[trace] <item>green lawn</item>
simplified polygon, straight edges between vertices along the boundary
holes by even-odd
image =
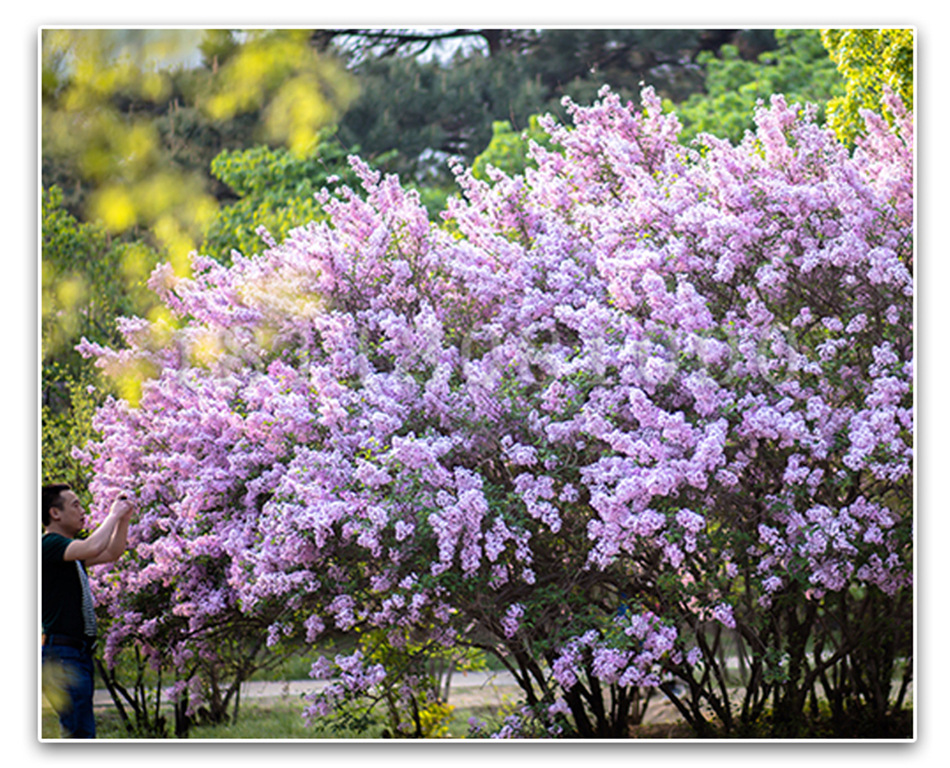
[[[293,740],[316,739],[363,739],[382,738],[382,726],[378,726],[365,733],[359,733],[342,731],[328,732],[308,725],[302,716],[303,702],[296,700],[279,700],[273,701],[242,703],[239,721],[235,725],[197,726],[192,729],[189,739],[238,739]],[[110,707],[97,712],[97,732],[100,739],[129,739],[115,710]],[[484,718],[490,717],[494,708],[485,707],[455,709],[449,727],[449,738],[464,738],[468,731],[468,718],[474,715]],[[42,711],[42,738],[59,739],[59,725],[55,714],[45,702]]]

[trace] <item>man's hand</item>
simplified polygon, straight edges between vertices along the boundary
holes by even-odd
[[[132,515],[135,509],[129,493],[120,491],[113,503],[106,519],[86,541],[70,543],[65,555],[65,559],[83,559],[87,566],[113,562],[125,551],[127,544],[127,533]],[[82,548],[73,553],[78,556],[70,558],[71,548]]]
[[[135,508],[127,493],[123,491],[119,493],[112,506],[110,513],[121,519],[125,519],[130,518]]]

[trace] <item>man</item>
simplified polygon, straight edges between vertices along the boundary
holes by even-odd
[[[92,652],[96,641],[95,613],[86,572],[87,566],[115,561],[126,549],[128,528],[133,507],[125,493],[120,493],[102,524],[87,538],[76,539],[84,524],[84,512],[78,497],[68,485],[59,484],[42,487],[41,518],[44,529],[42,540],[42,653],[45,681],[47,672],[61,671],[67,696],[50,695],[51,701],[57,709],[64,736],[71,738],[95,738],[95,722],[93,712],[94,673]]]

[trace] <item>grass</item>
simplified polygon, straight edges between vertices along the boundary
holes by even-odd
[[[282,701],[276,703],[254,704],[242,709],[242,713],[238,723],[233,725],[195,727],[189,737],[193,739],[288,739],[292,740],[307,739],[384,739],[384,727],[381,723],[371,727],[365,732],[339,731],[328,732],[308,725],[301,715],[300,702]],[[491,715],[495,708],[487,707],[455,709],[448,725],[449,732],[448,737],[453,739],[466,738],[468,731],[468,718],[474,715],[484,718]]]
[[[308,725],[302,716],[303,703],[295,699],[277,699],[243,703],[237,724],[208,725],[192,727],[189,740],[271,740],[376,739],[383,738],[383,725],[378,725],[362,733],[338,730],[331,732]],[[99,739],[130,739],[116,711],[111,706],[97,710],[97,735]],[[468,732],[468,719],[473,715],[483,719],[491,717],[497,707],[479,707],[456,708],[448,725],[450,738],[464,738]],[[44,701],[42,709],[41,735],[43,739],[60,739],[58,719],[50,706]]]
[[[295,699],[273,699],[242,703],[240,719],[236,724],[195,726],[189,735],[189,740],[290,740],[294,741],[331,739],[360,740],[384,738],[382,725],[378,724],[363,732],[341,730],[331,731],[308,725],[302,716],[303,703]],[[456,707],[448,724],[448,739],[466,738],[468,734],[468,719],[473,716],[483,720],[490,720],[497,717],[499,710],[497,706]],[[630,736],[635,739],[685,739],[696,738],[684,722],[670,722],[631,727]],[[106,740],[129,739],[115,710],[108,706],[97,712],[98,738]],[[895,723],[898,729],[892,734],[854,732],[853,738],[908,738],[912,731],[912,711],[904,712],[906,722]],[[42,738],[47,739],[58,739],[60,735],[58,721],[51,708],[44,703],[42,714]],[[818,731],[811,738],[829,738],[831,734],[825,734]],[[746,738],[758,738],[750,733]]]

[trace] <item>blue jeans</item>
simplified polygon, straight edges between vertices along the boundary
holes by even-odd
[[[44,670],[44,688],[48,681],[59,690],[46,691],[47,697],[57,711],[64,738],[96,738],[96,727],[93,709],[94,675],[93,659],[89,652],[63,645],[45,645],[42,649],[42,658]]]

